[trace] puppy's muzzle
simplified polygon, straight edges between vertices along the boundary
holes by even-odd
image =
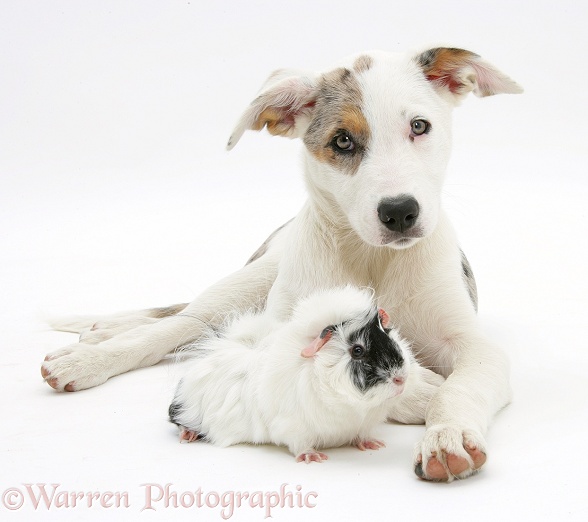
[[[419,215],[419,203],[411,196],[401,196],[396,198],[387,198],[382,200],[379,205],[377,210],[380,221],[391,231],[404,232],[411,228],[416,222]]]

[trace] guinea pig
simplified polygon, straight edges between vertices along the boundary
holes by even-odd
[[[373,427],[384,420],[411,379],[422,380],[422,369],[414,360],[407,343],[389,324],[389,318],[385,311],[376,307],[371,291],[348,287],[321,291],[302,300],[296,305],[290,320],[283,322],[274,321],[267,313],[246,314],[233,321],[218,336],[198,345],[191,366],[179,383],[169,411],[169,419],[180,428],[180,441],[190,442],[199,439],[224,447],[240,443],[271,444],[287,446],[298,462],[321,462],[328,457],[318,449],[352,444],[362,450],[383,448],[384,443],[372,438]],[[420,409],[416,417],[424,418],[425,400],[413,401]],[[412,383],[411,390],[421,389]]]

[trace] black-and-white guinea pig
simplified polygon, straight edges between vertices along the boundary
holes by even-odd
[[[386,419],[391,403],[402,392],[409,377],[419,379],[420,372],[409,371],[415,364],[407,343],[394,329],[390,329],[388,314],[375,306],[371,291],[349,286],[318,292],[298,302],[290,321],[274,322],[267,313],[247,314],[231,322],[220,336],[199,344],[189,370],[179,383],[169,411],[170,420],[180,427],[180,440],[189,442],[200,439],[222,446],[244,443],[268,443],[287,446],[298,461],[322,461],[328,457],[317,449],[353,444],[361,449],[377,449],[385,444],[372,438],[372,427]]]

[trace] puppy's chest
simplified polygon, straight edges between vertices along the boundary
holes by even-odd
[[[388,274],[380,280],[373,283],[372,287],[378,297],[378,305],[389,313],[405,307],[413,296],[419,291],[418,286],[414,281],[396,274]]]
[[[400,307],[418,292],[418,283],[420,279],[417,275],[416,270],[412,273],[407,273],[405,268],[393,263],[364,262],[353,265],[342,265],[338,284],[352,284],[358,287],[365,287],[373,289],[379,306],[389,312]]]

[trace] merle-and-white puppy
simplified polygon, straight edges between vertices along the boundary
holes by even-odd
[[[504,351],[485,336],[476,319],[477,291],[472,272],[441,201],[451,147],[452,111],[470,93],[482,97],[523,91],[516,82],[476,54],[459,48],[439,47],[406,54],[372,51],[355,55],[319,72],[282,69],[272,74],[241,116],[227,146],[232,149],[247,130],[267,129],[271,134],[303,140],[303,170],[309,198],[294,219],[271,235],[244,267],[214,284],[191,303],[102,317],[70,318],[53,324],[58,329],[80,333],[80,342],[48,354],[40,371],[48,384],[57,390],[76,391],[102,384],[112,376],[156,363],[188,343],[198,342],[210,328],[216,328],[229,315],[260,306],[279,320],[288,320],[296,303],[319,289],[351,285],[374,288],[380,306],[393,313],[395,327],[411,342],[420,363],[447,378],[426,409],[426,432],[414,450],[413,471],[423,479],[450,481],[477,473],[487,460],[486,432],[493,415],[510,401],[509,363]],[[424,416],[413,413],[423,409],[404,391],[389,416],[399,422],[425,422]],[[425,390],[419,399],[428,398]]]
[[[180,440],[189,442],[200,439],[222,446],[244,443],[268,443],[287,446],[297,461],[320,462],[328,457],[317,449],[353,444],[360,449],[379,449],[384,443],[371,437],[375,425],[385,420],[398,396],[428,386],[431,397],[443,378],[417,365],[407,344],[394,329],[389,329],[389,316],[374,304],[371,291],[348,287],[316,292],[298,303],[290,320],[278,324],[267,314],[248,314],[233,321],[221,335],[199,345],[190,369],[180,382],[169,410],[170,420],[180,426]],[[422,411],[414,413],[423,417],[427,401],[420,401]]]

